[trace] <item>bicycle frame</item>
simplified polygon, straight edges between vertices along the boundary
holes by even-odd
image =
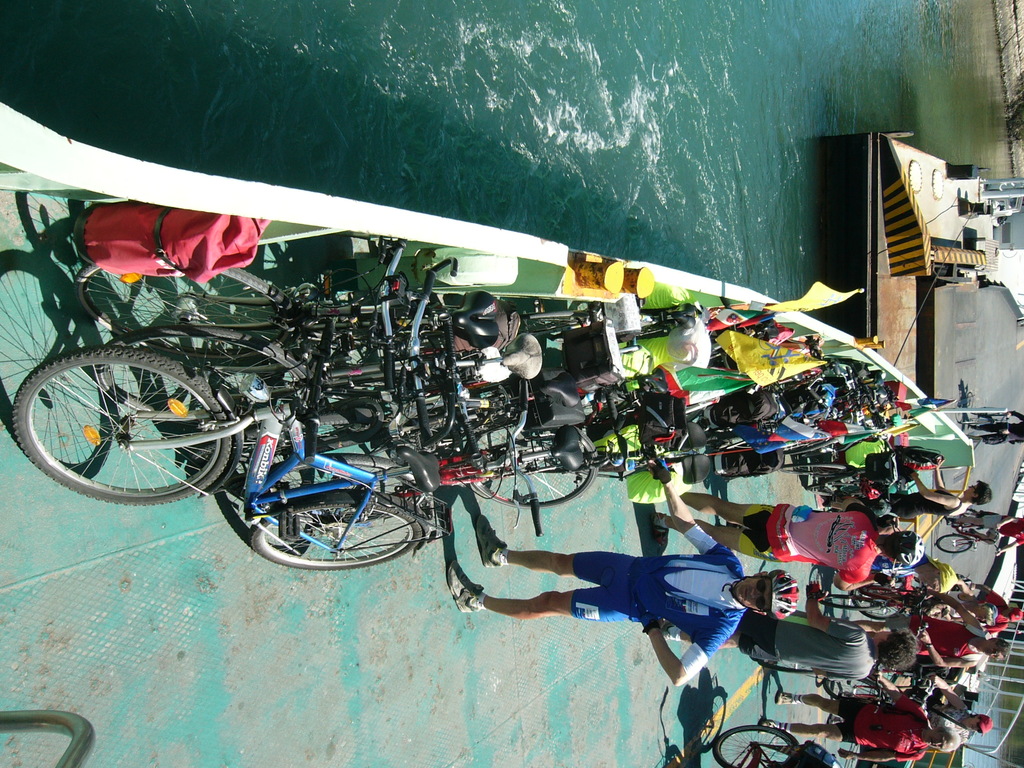
[[[305,427],[298,420],[289,418],[287,433],[292,447],[291,454],[275,466],[274,461],[284,424],[270,408],[261,408],[258,412],[261,429],[247,472],[245,490],[245,517],[250,521],[268,519],[279,525],[278,514],[268,508],[272,505],[344,490],[361,489],[363,493],[354,506],[354,512],[334,547],[329,547],[323,542],[300,531],[297,535],[310,544],[335,552],[343,550],[351,531],[362,522],[369,502],[387,479],[409,473],[409,467],[397,467],[372,471],[357,467],[323,454],[306,455]],[[335,479],[300,485],[294,488],[277,488],[279,482],[289,473],[301,467],[309,467],[332,475]],[[435,519],[416,514],[417,519],[425,526],[427,541],[448,532],[448,526]]]

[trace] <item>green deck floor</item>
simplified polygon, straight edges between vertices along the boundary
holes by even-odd
[[[493,614],[459,614],[443,582],[445,559],[457,554],[468,574],[498,596],[528,596],[557,586],[560,580],[515,569],[483,569],[476,554],[470,516],[477,508],[473,496],[454,496],[456,534],[394,563],[345,574],[316,574],[285,569],[256,557],[232,530],[215,499],[195,499],[155,508],[106,505],[64,490],[30,466],[9,437],[10,400],[26,369],[56,349],[99,341],[99,334],[76,309],[68,208],[62,201],[4,193],[0,198],[0,296],[7,319],[0,334],[0,414],[7,428],[0,454],[3,536],[0,542],[1,709],[57,709],[75,711],[92,721],[98,733],[89,766],[452,766],[662,766],[668,749],[686,749],[689,766],[714,764],[707,746],[728,712],[730,725],[756,721],[778,682],[750,680],[758,667],[735,651],[722,651],[694,685],[672,689],[637,624],[593,625],[564,618],[519,623]],[[547,511],[545,537],[535,540],[527,515],[514,531],[514,511],[485,504],[484,510],[512,546],[574,551],[597,549],[654,554],[647,532],[648,508],[633,508],[617,481],[608,481],[574,505]],[[59,736],[20,734],[0,742],[0,765],[52,765],[64,746]],[[727,495],[737,501],[790,500],[802,493],[791,476],[732,482]],[[795,678],[794,690],[810,690],[810,679]]]

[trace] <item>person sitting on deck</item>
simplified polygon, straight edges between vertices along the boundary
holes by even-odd
[[[791,694],[780,690],[776,696],[776,704],[806,704],[838,717],[842,721],[836,724],[778,722],[762,719],[761,724],[782,728],[799,737],[832,739],[854,743],[864,748],[859,753],[842,748],[837,751],[838,756],[879,763],[894,760],[917,760],[922,758],[929,748],[950,753],[959,746],[960,740],[953,729],[947,726],[933,727],[924,709],[882,675],[877,679],[893,700],[893,704],[880,704],[855,697],[828,698],[815,694]]]
[[[745,578],[742,565],[732,552],[715,542],[695,526],[691,512],[667,483],[672,479],[664,465],[652,465],[652,474],[665,484],[670,515],[657,515],[658,522],[679,532],[697,549],[699,554],[639,557],[607,552],[560,553],[510,550],[497,536],[486,517],[479,515],[476,524],[478,550],[485,566],[517,565],[535,571],[582,579],[597,586],[565,592],[548,591],[528,599],[497,598],[484,593],[483,588],[468,579],[455,560],[448,567],[448,585],[458,607],[463,612],[486,610],[519,619],[565,616],[592,621],[632,621],[641,623],[659,663],[675,685],[683,685],[695,676],[733,632],[747,609],[783,617],[795,611],[800,591],[794,579],[782,571],[764,572]],[[680,658],[670,648],[663,633],[663,621],[669,621],[683,632],[691,644]]]
[[[852,622],[823,616],[818,602],[824,595],[816,583],[806,589],[806,614],[782,620],[749,611],[742,618],[734,635],[722,648],[735,647],[757,662],[811,670],[820,675],[853,680],[868,676],[876,665],[890,671],[903,671],[911,668],[917,660],[918,640],[909,630],[868,632]]]
[[[914,482],[917,488],[916,492],[895,497],[891,506],[891,513],[903,519],[912,519],[924,514],[939,515],[949,517],[964,514],[971,504],[982,506],[991,501],[992,497],[991,487],[983,481],[979,481],[968,487],[960,495],[948,490],[944,487],[941,475],[941,459],[934,470],[934,490],[927,487],[916,470],[911,470],[908,475]]]
[[[878,530],[876,516],[866,507],[850,500],[839,511],[816,511],[791,505],[739,504],[701,493],[685,493],[682,497],[683,502],[704,514],[714,514],[735,525],[716,525],[702,521],[698,523],[715,541],[741,553],[768,560],[809,562],[834,568],[837,572],[833,582],[837,589],[851,590],[873,583],[871,567],[877,555],[882,554],[895,561],[906,563],[919,561],[924,551],[923,541],[913,531],[896,531],[889,526]]]

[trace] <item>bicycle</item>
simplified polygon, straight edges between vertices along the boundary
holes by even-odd
[[[718,735],[712,743],[712,754],[722,768],[832,768],[838,764],[833,755],[810,740],[801,745],[795,736],[776,727],[747,725],[733,728]]]
[[[842,594],[831,594],[821,599],[822,604],[833,608],[851,611],[858,611],[872,618],[885,619],[900,613],[925,613],[934,603],[934,597],[928,588],[920,587],[908,589],[876,584],[869,584],[850,593]]]
[[[943,551],[952,554],[957,554],[975,549],[979,543],[996,544],[999,538],[994,539],[990,536],[993,532],[988,529],[979,528],[954,519],[946,518],[946,522],[950,524],[956,531],[955,533],[948,533],[941,536],[935,542],[937,547]]]

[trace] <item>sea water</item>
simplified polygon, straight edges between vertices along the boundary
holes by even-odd
[[[109,0],[99,3],[30,0],[4,3],[0,13],[0,100],[73,138],[130,155],[190,169],[293,186],[520,230],[611,256],[645,259],[748,285],[782,298],[802,292],[816,274],[818,196],[817,139],[823,135],[874,130],[915,130],[913,143],[952,161],[985,165],[999,175],[1008,173],[992,6],[987,0],[648,0],[628,4],[606,0],[420,0],[416,3],[316,0]]]

